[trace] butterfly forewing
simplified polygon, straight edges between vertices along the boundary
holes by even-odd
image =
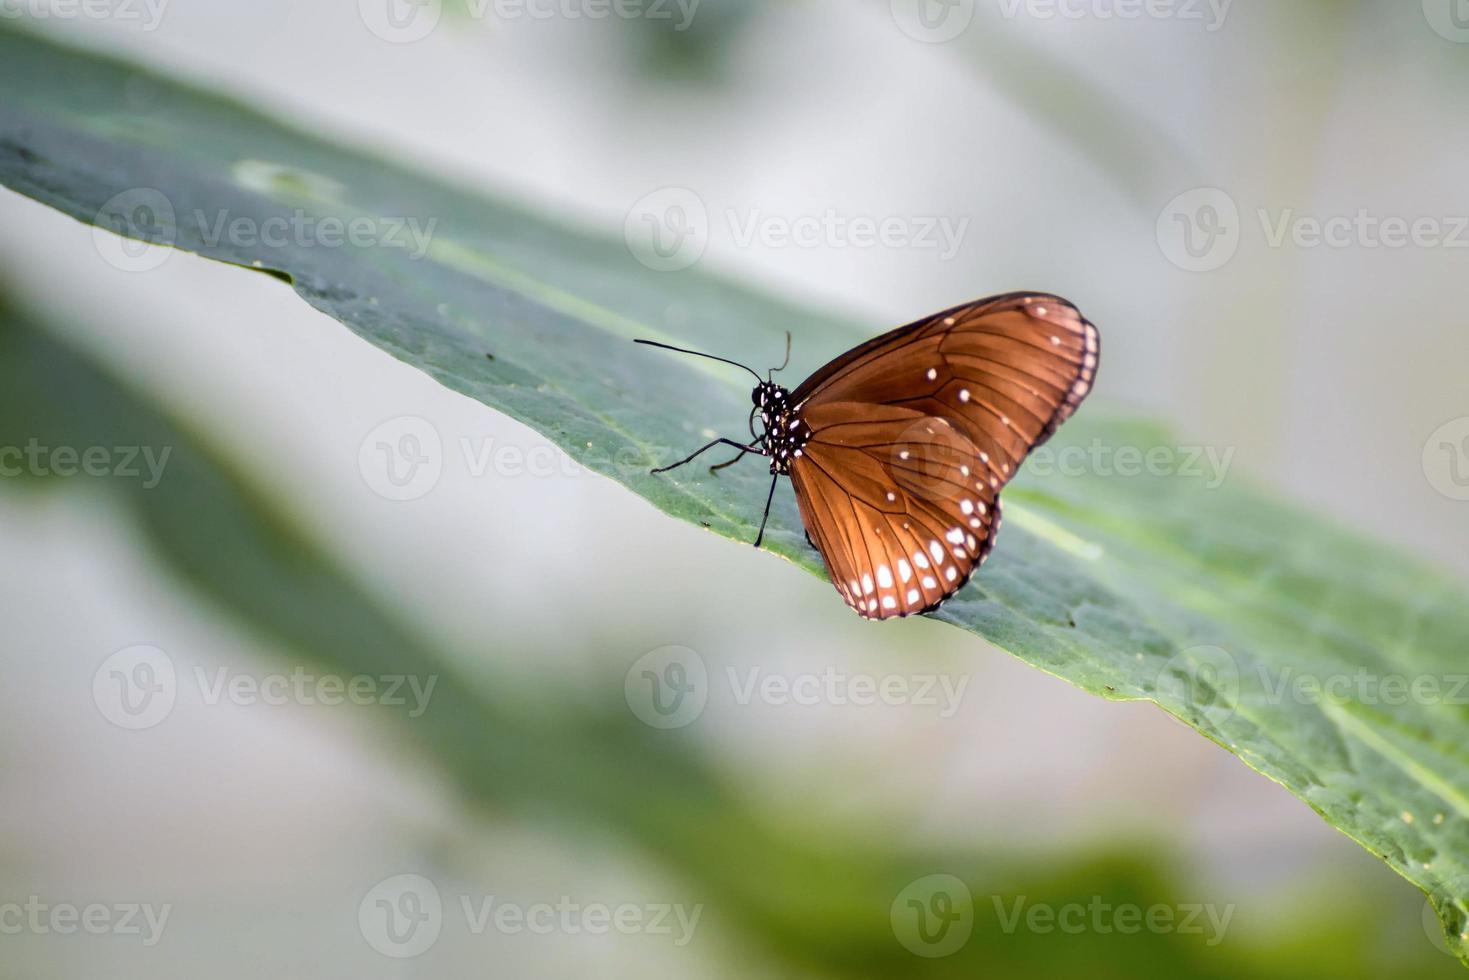
[[[826,365],[790,396],[812,435],[790,469],[804,523],[824,557],[834,584],[849,604],[868,618],[888,618],[930,610],[963,586],[991,550],[1000,521],[999,494],[1029,452],[1049,437],[1091,391],[1099,355],[1098,332],[1070,303],[1053,295],[1027,293],[1006,295],[956,308],[880,336]]]

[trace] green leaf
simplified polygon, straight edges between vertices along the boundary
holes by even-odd
[[[748,382],[733,370],[637,348],[633,336],[671,340],[762,364],[779,361],[787,327],[795,333],[794,378],[852,344],[864,330],[695,271],[654,273],[617,239],[596,237],[292,130],[234,103],[107,59],[66,50],[6,28],[0,31],[0,182],[86,222],[288,278],[302,297],[368,340],[444,383],[541,431],[585,466],[617,480],[672,515],[746,543],[753,539],[767,479],[762,466],[735,467],[716,479],[697,467],[655,478],[646,469],[700,444],[704,426],[736,436],[745,430]],[[1118,476],[1086,463],[1080,475],[1037,473],[1037,459],[1006,497],[1008,523],[992,560],[969,588],[937,614],[1051,673],[1107,698],[1152,700],[1284,786],[1431,896],[1455,951],[1464,958],[1469,921],[1469,710],[1461,685],[1469,609],[1463,584],[1426,565],[1226,480],[1221,487],[1187,474]],[[1176,445],[1155,426],[1106,420],[1091,406],[1063,430],[1050,460],[1101,449],[1112,463]],[[381,238],[398,218],[436,223],[419,257],[412,242],[330,246],[323,228],[287,232],[288,245],[253,240],[230,223],[239,217],[259,234],[276,222],[362,221]],[[819,573],[787,492],[772,513],[769,550]]]

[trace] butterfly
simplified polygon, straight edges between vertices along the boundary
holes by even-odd
[[[862,617],[879,620],[933,611],[962,588],[989,555],[1001,523],[1000,493],[1029,453],[1047,440],[1084,400],[1094,384],[1100,353],[1099,331],[1069,301],[1046,293],[1010,293],[954,307],[883,334],[837,357],[791,391],[756,372],[739,362],[650,341],[637,342],[709,358],[743,368],[755,377],[749,443],[719,438],[677,463],[653,471],[656,475],[676,468],[721,445],[740,450],[737,457],[710,469],[722,469],[753,453],[769,458],[772,482],[756,546],[761,544],[779,477],[790,477],[809,542],[821,553],[834,587]]]

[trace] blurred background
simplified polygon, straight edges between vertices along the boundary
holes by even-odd
[[[131,393],[106,411],[50,388],[59,414],[99,425],[129,399],[177,426],[179,450],[211,461],[171,513],[186,550],[189,520],[227,520],[250,506],[304,528],[248,559],[270,598],[242,609],[165,559],[117,502],[93,493],[36,493],[0,480],[6,682],[0,686],[0,977],[729,976],[1454,976],[1421,894],[1283,790],[1150,705],[1103,703],[933,621],[904,623],[900,649],[834,601],[827,583],[659,513],[612,482],[580,472],[539,436],[362,343],[274,280],[178,253],[144,273],[109,265],[86,226],[0,190],[0,267],[13,315],[65,341],[34,364],[92,363]],[[1469,10],[1444,2],[969,0],[644,3],[607,17],[597,2],[457,3],[159,0],[83,7],[37,0],[0,7],[38,29],[194,80],[376,153],[614,235],[676,188],[697,228],[698,265],[867,320],[897,323],[982,294],[1029,287],[1068,295],[1102,327],[1107,352],[1095,399],[1170,421],[1185,444],[1229,455],[1228,477],[1274,487],[1367,533],[1469,573],[1468,189],[1461,92],[1469,71]],[[964,956],[939,961],[913,954],[895,915],[843,904],[870,891],[899,905],[934,882],[893,872],[895,854],[921,854],[923,876],[958,876],[973,897]],[[280,692],[296,677],[335,676],[332,643],[438,663],[371,710]],[[424,419],[446,446],[436,482],[410,500],[389,500],[371,460],[372,433],[400,418]],[[700,703],[671,722],[636,701],[636,677],[674,661],[703,670]],[[138,932],[13,928],[30,904],[137,909]],[[108,677],[173,674],[168,708],[144,718],[108,709]],[[289,645],[278,636],[291,600],[335,602],[341,633]],[[1166,909],[1172,925],[1129,932],[1096,906]],[[852,678],[910,685],[889,703],[851,704]],[[265,497],[242,503],[218,488],[245,471]],[[890,220],[891,241],[858,242],[850,222]],[[1027,912],[1086,907],[1075,930]],[[765,677],[815,695],[751,695]],[[724,355],[773,364],[780,352],[741,350],[735,337]]]

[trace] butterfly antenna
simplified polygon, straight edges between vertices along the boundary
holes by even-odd
[[[779,373],[788,367],[791,355],[792,345],[792,336],[789,330],[785,332],[786,344],[785,357],[782,363],[779,367],[771,369],[768,373],[767,380],[775,373]]]
[[[635,343],[706,358],[739,367],[751,374],[758,382],[762,381],[754,370],[745,365],[735,361],[702,352],[681,348],[666,344],[649,340],[635,339]]]

